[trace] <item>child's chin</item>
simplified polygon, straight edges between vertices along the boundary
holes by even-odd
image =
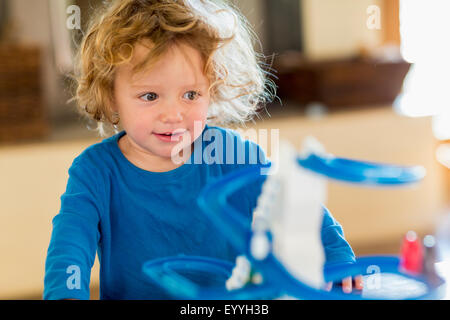
[[[158,147],[153,149],[153,153],[160,157],[169,159],[174,158],[178,159],[183,156],[183,153],[179,153],[183,150],[187,150],[186,151],[190,156],[191,150],[191,145],[185,145],[178,143],[179,144],[174,144],[163,146]]]
[[[160,150],[158,153],[159,156],[163,158],[167,158],[168,160],[174,158],[172,157],[177,157],[177,154],[173,154],[172,151],[172,149],[167,149],[163,150]]]
[[[172,157],[171,150],[158,150],[156,154],[158,154],[156,155],[162,158],[165,158],[170,159]]]

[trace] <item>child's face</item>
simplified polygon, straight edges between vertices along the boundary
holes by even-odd
[[[208,90],[209,82],[203,71],[204,63],[199,52],[185,44],[180,43],[173,46],[154,64],[150,70],[145,70],[139,74],[132,74],[132,67],[142,60],[146,55],[149,49],[141,44],[136,44],[133,58],[130,63],[118,67],[114,85],[115,110],[119,113],[121,125],[127,134],[128,144],[149,157],[167,158],[171,157],[172,148],[179,143],[178,140],[182,138],[183,146],[191,144],[200,134],[205,125],[210,99]],[[162,134],[175,132],[182,132],[171,137]],[[200,121],[202,130],[198,130]],[[197,128],[194,133],[194,122]]]

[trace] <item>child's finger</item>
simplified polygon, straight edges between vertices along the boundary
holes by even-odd
[[[326,291],[331,291],[333,284],[333,282],[329,282],[325,284],[324,289]]]
[[[358,290],[362,290],[363,288],[363,277],[360,275],[355,277],[355,288]]]
[[[351,293],[352,291],[352,276],[345,278],[342,281],[342,288],[344,293]]]

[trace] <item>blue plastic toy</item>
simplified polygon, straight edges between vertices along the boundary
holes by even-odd
[[[198,199],[199,206],[205,212],[207,217],[214,222],[229,240],[236,250],[246,257],[251,266],[251,277],[258,281],[250,281],[240,288],[230,290],[225,287],[225,282],[230,278],[235,264],[228,261],[196,256],[178,256],[153,260],[144,263],[143,272],[176,299],[211,299],[215,300],[292,298],[299,299],[439,299],[445,292],[445,284],[442,279],[437,283],[430,283],[423,275],[414,275],[404,272],[400,267],[400,258],[396,256],[373,256],[359,257],[354,264],[335,264],[327,267],[323,270],[326,280],[337,282],[346,277],[360,275],[365,277],[365,289],[361,292],[346,294],[337,289],[326,291],[312,286],[292,275],[270,249],[263,258],[254,256],[251,249],[251,241],[255,231],[251,229],[236,209],[228,204],[227,197],[246,185],[264,180],[268,177],[260,174],[262,168],[270,168],[271,164],[255,165],[250,168],[234,172],[206,186]],[[365,162],[335,157],[328,154],[310,152],[306,155],[297,157],[298,165],[310,172],[326,178],[353,184],[375,186],[401,186],[418,182],[426,175],[423,167],[405,167]],[[380,276],[389,283],[398,284],[398,287],[379,289],[370,291],[370,283],[380,284]],[[201,283],[190,281],[191,274],[201,278]],[[374,265],[377,269],[377,273],[367,274]],[[411,290],[408,295],[404,289],[406,283]],[[272,240],[272,234],[267,230],[267,239]]]

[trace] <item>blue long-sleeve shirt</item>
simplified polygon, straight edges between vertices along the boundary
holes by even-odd
[[[266,161],[264,154],[257,144],[241,138],[237,132],[223,128],[206,126],[201,137],[195,141],[194,151],[186,164],[167,172],[149,172],[134,165],[125,157],[119,148],[118,141],[126,132],[121,132],[87,148],[73,162],[69,170],[69,177],[65,193],[61,197],[61,209],[53,219],[53,229],[46,259],[43,299],[89,299],[89,285],[92,266],[97,252],[100,264],[100,299],[171,299],[167,294],[146,278],[142,271],[143,263],[152,259],[182,254],[211,257],[233,261],[240,252],[235,252],[227,240],[205,216],[198,206],[196,199],[203,187],[209,182],[230,172],[252,164],[256,154],[259,163]],[[354,262],[354,253],[344,238],[342,228],[325,208],[322,230],[322,238],[327,262]],[[255,183],[230,198],[231,203],[250,218],[262,186]],[[237,159],[242,153],[236,151],[238,147],[246,151],[243,158]],[[234,153],[227,149],[230,141],[234,142]]]

